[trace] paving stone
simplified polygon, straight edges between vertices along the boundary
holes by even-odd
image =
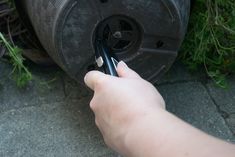
[[[224,117],[227,122],[227,123],[234,134],[235,135],[235,97],[235,78],[234,76],[230,78],[229,78],[228,82],[229,84],[229,88],[227,89],[223,89],[215,86],[213,82],[208,83],[207,86],[208,89],[211,96],[219,108],[220,110],[221,115]]]
[[[11,66],[4,62],[0,62],[0,156],[9,157],[15,157],[22,156],[26,157],[43,156],[55,156],[62,157],[66,156],[73,157],[111,157],[117,155],[105,146],[101,136],[94,123],[94,117],[89,108],[88,102],[91,98],[91,93],[89,93],[83,85],[77,83],[68,77],[59,68],[49,68],[34,66],[30,66],[30,69],[33,73],[34,79],[26,88],[22,89],[17,88],[14,82],[7,77],[11,70]],[[163,81],[159,88],[165,98],[168,105],[168,109],[175,114],[197,127],[215,136],[228,140],[233,141],[233,136],[224,120],[218,112],[216,107],[202,84],[197,82],[186,82],[189,81],[195,81],[197,78],[182,69],[182,65],[173,66],[170,74]],[[232,124],[234,120],[232,113],[229,120]]]
[[[231,129],[234,135],[235,135],[235,114],[230,114],[228,118],[226,118],[226,120],[229,125],[229,126]]]
[[[79,99],[90,95],[91,93],[88,89],[83,82],[79,83],[69,77],[70,76],[64,75],[63,77],[64,89],[66,98],[71,99]]]
[[[184,64],[179,61],[176,61],[171,68],[157,83],[158,84],[176,83],[177,82],[188,81],[205,80],[206,78],[202,69],[200,69],[194,72],[189,71]]]
[[[66,156],[73,157],[106,157],[118,156],[116,154],[106,147],[100,134],[94,123],[94,117],[89,108],[88,103],[90,99],[88,92],[85,88],[69,78],[66,74],[59,69],[54,67],[48,68],[40,67],[31,65],[29,70],[33,73],[34,79],[28,86],[22,89],[16,87],[15,82],[11,80],[5,75],[1,75],[2,84],[2,88],[0,88],[0,156],[9,157],[15,157],[22,156],[26,157],[41,156],[55,156],[62,157]],[[10,65],[0,62],[1,71],[8,75],[12,67]]]
[[[33,81],[30,82],[26,87],[22,88],[17,87],[14,81],[8,77],[11,73],[12,67],[6,63],[0,62],[1,67],[4,67],[4,69],[1,69],[5,75],[1,78],[0,79],[1,84],[0,89],[0,113],[8,110],[31,106],[37,106],[42,104],[43,103],[58,102],[64,99],[65,96],[62,81],[62,79],[55,74],[56,72],[55,70],[45,71],[47,72],[44,71],[40,73],[34,69],[33,74]]]
[[[220,108],[220,110],[229,114],[235,113],[235,77],[232,77],[228,79],[229,87],[228,89],[223,89],[219,87],[215,86],[214,82],[212,82],[212,81],[207,84],[207,87],[210,93],[210,94],[213,98],[216,103]]]
[[[215,105],[208,94],[206,90],[202,84],[197,82],[189,82],[187,83],[182,83],[167,85],[163,85],[158,87],[160,92],[166,100],[168,110],[184,120],[188,122],[198,128],[210,134],[215,136],[226,140],[235,142],[233,135],[230,130],[221,116],[217,111],[217,109]]]
[[[11,111],[5,112],[0,115],[0,156],[9,157],[15,157],[22,156],[26,157],[41,156],[50,157],[52,156],[63,157],[67,156],[72,157],[100,157],[107,156],[111,157],[116,155],[107,148],[104,144],[101,136],[94,123],[94,117],[89,108],[87,97],[87,99],[73,101],[42,104],[41,106],[33,106]]]

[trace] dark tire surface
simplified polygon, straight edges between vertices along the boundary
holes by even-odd
[[[148,80],[154,82],[170,68],[176,57],[179,49],[184,38],[188,22],[190,10],[190,0],[151,0],[147,1],[143,0],[110,0],[106,2],[102,1],[84,0],[38,0],[34,1],[30,0],[22,0],[20,8],[25,10],[26,14],[30,20],[33,27],[39,39],[43,46],[56,63],[64,69],[70,76],[79,81],[81,81],[87,71],[87,67],[94,61],[93,36],[97,26],[100,22],[108,18],[116,15],[130,18],[137,23],[141,30],[140,44],[136,46],[136,50],[129,54],[121,53],[117,54],[121,60],[125,61],[135,70]]]

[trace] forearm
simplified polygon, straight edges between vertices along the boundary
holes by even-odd
[[[232,157],[235,153],[235,146],[216,139],[194,128],[171,114],[164,110],[165,103],[162,97],[156,89],[149,83],[145,81],[136,73],[127,67],[124,62],[120,62],[117,67],[117,71],[120,77],[118,78],[109,76],[99,72],[95,71],[88,73],[85,78],[86,83],[94,92],[94,96],[90,104],[91,109],[94,111],[96,119],[96,123],[102,134],[107,145],[118,152],[128,157],[199,157]]]
[[[233,157],[235,153],[235,146],[231,144],[221,141],[210,136],[189,125],[166,111],[160,110],[153,114],[149,115],[139,119],[137,123],[130,127],[131,128],[126,138],[126,148],[125,155],[129,157],[141,157],[145,156],[152,157],[185,157],[183,156],[192,157],[207,157],[211,156],[216,157]]]

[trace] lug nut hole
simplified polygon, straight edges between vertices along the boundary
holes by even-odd
[[[100,0],[101,3],[107,3],[109,1],[107,0]]]
[[[160,40],[156,43],[156,48],[160,48],[164,46],[164,42]]]

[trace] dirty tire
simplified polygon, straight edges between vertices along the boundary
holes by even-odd
[[[118,52],[117,55],[120,59],[126,61],[129,65],[146,79],[152,82],[157,81],[161,75],[167,71],[175,60],[178,51],[184,38],[187,27],[190,10],[190,0],[151,0],[147,1],[141,0],[113,0],[103,1],[99,0],[95,1],[87,0],[39,0],[35,1],[29,0],[22,0],[20,8],[24,10],[30,22],[43,46],[56,63],[62,67],[70,76],[79,81],[81,81],[87,71],[87,67],[94,61],[94,57],[93,40],[96,27],[108,19],[114,17],[119,17],[129,19],[135,23],[139,31],[138,42],[132,49]]]

